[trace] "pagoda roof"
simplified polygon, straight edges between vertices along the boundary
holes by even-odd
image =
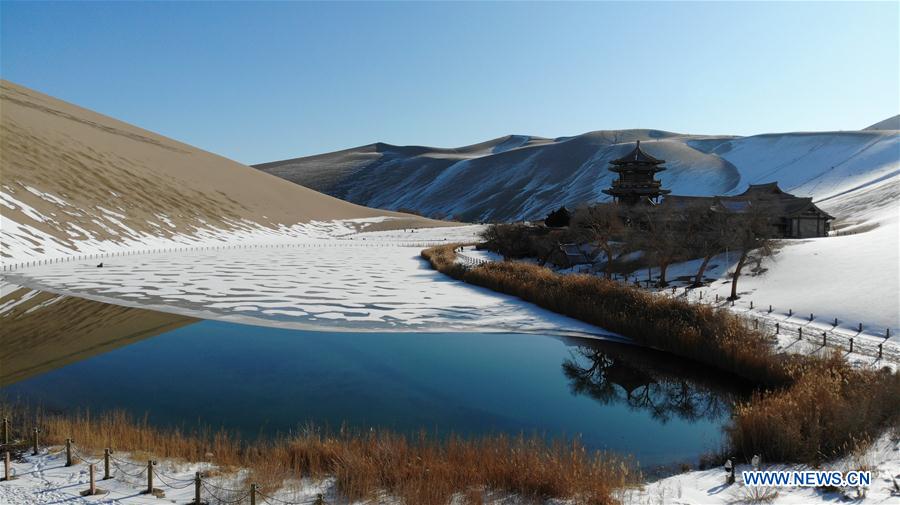
[[[611,161],[611,163],[615,165],[638,164],[645,164],[656,165],[664,163],[665,160],[658,159],[644,152],[640,147],[640,140],[638,140],[634,149],[624,156],[618,159]]]
[[[735,196],[714,196],[710,197],[694,196],[670,195],[665,196],[662,204],[681,210],[693,206],[707,207],[715,211],[730,213],[747,213],[757,209],[762,212],[788,217],[794,217],[810,211],[818,214],[827,219],[834,219],[833,217],[816,206],[809,197],[796,197],[779,189],[775,183],[762,185],[751,185],[751,190]]]

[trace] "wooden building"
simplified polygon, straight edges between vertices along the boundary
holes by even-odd
[[[628,205],[634,205],[641,202],[657,203],[660,196],[671,192],[661,188],[661,182],[655,178],[655,174],[666,169],[662,164],[666,161],[657,159],[642,151],[639,139],[635,148],[625,156],[610,162],[609,170],[618,174],[618,178],[612,182],[612,186],[602,192],[614,197],[616,202]]]
[[[732,196],[692,197],[673,195],[665,197],[662,205],[671,207],[673,211],[693,205],[703,206],[715,212],[730,213],[744,213],[757,210],[767,216],[773,237],[784,238],[807,238],[827,236],[830,229],[830,223],[834,218],[816,206],[810,198],[798,197],[781,190],[775,182],[766,184],[750,185],[748,189],[739,195]]]
[[[699,205],[716,212],[739,213],[758,211],[767,215],[772,228],[772,236],[782,238],[806,238],[827,236],[830,229],[830,223],[834,218],[816,206],[810,198],[798,197],[785,192],[777,186],[777,182],[753,185],[739,195],[727,196],[700,197],[669,195],[670,191],[662,188],[659,180],[655,179],[655,173],[665,170],[665,160],[655,158],[644,152],[638,140],[635,148],[625,156],[610,162],[609,170],[618,173],[618,177],[604,193],[613,196],[616,202],[630,206],[642,203],[653,205],[659,204],[669,208],[674,212],[691,205]],[[658,201],[662,195],[663,202]]]

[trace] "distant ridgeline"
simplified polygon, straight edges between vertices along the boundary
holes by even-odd
[[[644,152],[637,141],[635,148],[625,156],[610,162],[609,170],[618,174],[618,179],[614,180],[611,187],[603,191],[614,198],[617,203],[630,206],[647,205],[669,208],[674,212],[693,206],[702,206],[715,212],[728,213],[746,213],[752,211],[765,214],[772,226],[773,236],[780,238],[803,238],[827,236],[832,216],[818,208],[810,198],[797,197],[781,190],[775,182],[750,186],[745,192],[735,196],[716,196],[708,197],[669,195],[670,191],[662,188],[659,180],[655,179],[655,173],[666,170],[663,165],[665,160],[657,159]]]

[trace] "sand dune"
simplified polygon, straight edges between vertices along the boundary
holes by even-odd
[[[867,127],[863,130],[900,130],[900,114],[891,117],[874,124]]]
[[[227,159],[42,94],[4,80],[0,84],[0,122],[2,129],[2,175],[3,257],[8,257],[31,242],[34,256],[50,254],[49,248],[78,249],[79,243],[138,240],[144,237],[165,237],[260,227],[275,229],[316,221],[356,219],[378,221],[381,228],[435,226],[444,224],[407,215],[362,207],[298,186]],[[374,219],[383,215],[390,219]]]
[[[388,209],[410,209],[431,216],[455,216],[465,221],[541,219],[561,205],[572,206],[609,199],[602,192],[616,176],[607,170],[609,161],[629,151],[639,139],[647,153],[666,160],[668,169],[658,175],[665,187],[680,195],[714,195],[740,192],[752,183],[779,182],[783,189],[820,200],[876,180],[897,170],[900,136],[897,131],[866,131],[768,134],[748,137],[690,135],[654,130],[594,131],[576,136],[551,139],[522,136],[511,136],[457,149],[377,144],[333,153],[257,165],[260,170],[355,203]]]

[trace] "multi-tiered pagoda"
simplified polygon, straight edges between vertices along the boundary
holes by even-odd
[[[624,157],[614,160],[610,164],[609,170],[619,174],[618,179],[613,181],[612,186],[602,192],[614,197],[617,202],[628,205],[632,205],[642,202],[651,202],[658,203],[659,196],[669,194],[670,190],[661,189],[661,181],[655,179],[655,173],[667,169],[662,165],[666,161],[657,159],[645,153],[640,147],[639,139],[635,148]]]

